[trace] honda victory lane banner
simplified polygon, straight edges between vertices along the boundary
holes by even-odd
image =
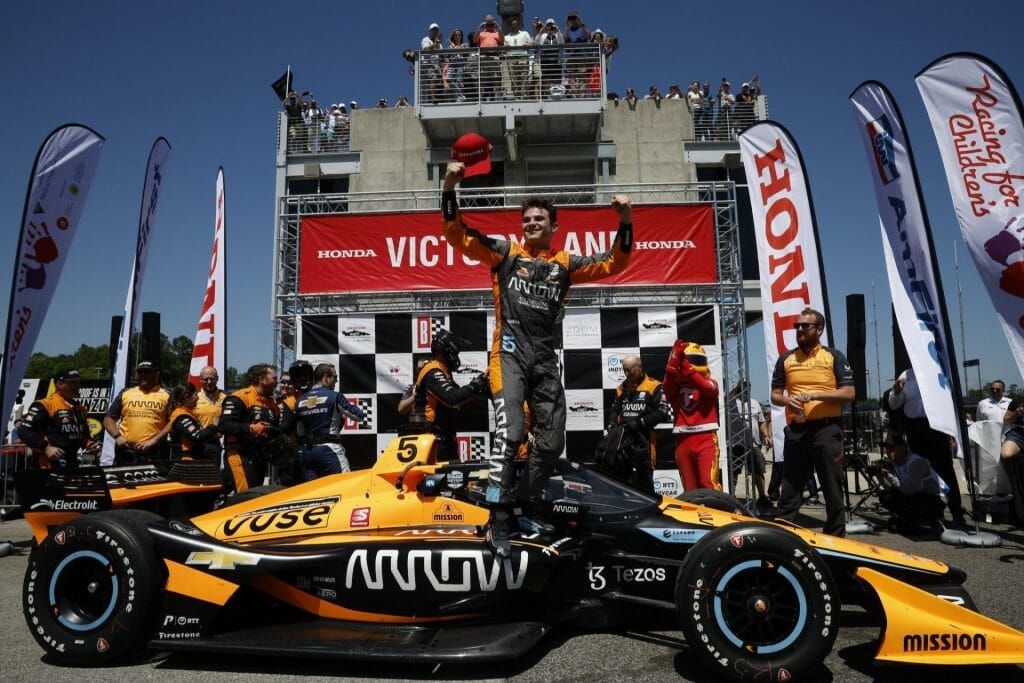
[[[1019,369],[1024,372],[1024,210],[1021,194],[1024,187],[1024,131],[1019,97],[1003,70],[984,57],[967,54],[952,54],[935,61],[916,76],[916,83],[924,101],[942,158],[955,211],[964,239],[993,303]]]
[[[770,376],[779,356],[797,345],[794,324],[804,308],[810,307],[828,316],[827,297],[810,194],[801,156],[793,140],[783,127],[772,122],[762,122],[747,128],[739,137],[743,165],[750,184],[749,194],[754,222],[760,276],[766,360]],[[772,426],[776,459],[783,454],[783,429],[786,424],[784,407],[772,405]],[[830,345],[827,325],[820,338],[822,345]]]
[[[417,290],[490,289],[489,271],[450,248],[442,234],[440,215],[436,213],[345,215],[301,219],[299,293]],[[712,207],[706,205],[634,206],[635,239],[633,257],[625,272],[597,283],[601,286],[682,283],[713,283],[717,281]],[[609,208],[560,208],[552,247],[587,257],[611,249],[618,226],[618,216]],[[463,215],[468,226],[485,234],[505,240],[521,242],[521,214],[517,208],[497,211],[470,211]]]
[[[226,293],[225,264],[226,260],[225,245],[225,192],[223,167],[217,172],[216,188],[215,230],[210,267],[192,354],[188,380],[198,388],[200,384],[199,374],[204,367],[211,366],[216,369],[220,378],[226,378]]]
[[[920,197],[916,171],[900,112],[883,84],[869,81],[858,87],[850,97],[866,151],[879,210],[883,249],[895,314],[917,380],[930,426],[937,431],[956,437],[960,444],[959,423],[953,399],[953,380],[950,369],[955,367],[946,335],[947,318],[933,258],[933,249],[927,217]]]
[[[88,127],[68,125],[55,130],[44,142],[39,151],[31,174],[16,251],[17,255],[13,275],[0,386],[0,425],[7,425],[9,415],[76,232],[103,144],[105,139]]]

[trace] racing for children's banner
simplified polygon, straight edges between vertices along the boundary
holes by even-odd
[[[882,83],[870,81],[859,86],[850,97],[866,152],[874,184],[880,219],[883,249],[895,314],[921,394],[929,424],[933,429],[952,436],[961,444],[958,415],[953,397],[958,385],[956,365],[948,337],[948,321],[940,277],[935,265],[934,246],[924,205],[921,200],[915,164],[899,109]]]
[[[948,55],[935,61],[916,76],[916,82],[926,107],[943,162],[956,215],[966,244],[993,303],[1019,369],[1024,372],[1024,212],[1021,195],[1024,188],[1024,129],[1019,96],[1003,70],[983,56],[962,53]]]
[[[111,391],[111,396],[115,397],[127,384],[129,346],[140,296],[145,268],[155,222],[158,203],[167,158],[170,151],[170,146],[166,138],[160,137],[154,143],[148,160],[141,203],[139,225],[136,248],[132,272],[126,298],[125,311],[119,338]],[[104,441],[101,463],[105,465],[112,464],[114,455],[114,440],[107,435]]]
[[[454,251],[443,238],[440,215],[437,211],[427,213],[355,214],[302,219],[301,223],[299,292],[303,293],[475,289],[491,289],[488,269]],[[635,240],[630,266],[622,274],[600,281],[601,286],[682,283],[713,283],[717,281],[713,212],[710,205],[634,206]],[[611,208],[559,208],[552,247],[587,257],[612,248],[619,222]],[[522,242],[520,211],[516,210],[467,211],[464,218],[468,226],[499,239]]]
[[[767,368],[770,376],[779,356],[796,345],[796,332],[793,326],[803,309],[809,307],[822,312],[829,321],[827,296],[810,191],[799,150],[785,128],[773,122],[761,122],[746,129],[739,137],[742,160],[750,187],[749,191],[758,254]],[[784,407],[772,405],[772,425],[776,459],[783,454],[783,429],[786,423]],[[823,345],[829,345],[830,325],[826,324],[820,339]]]
[[[0,425],[8,425],[9,415],[76,232],[104,140],[98,133],[84,126],[66,125],[55,130],[43,143],[38,153],[31,173],[16,250],[0,384]]]
[[[198,387],[200,386],[199,373],[205,366],[212,366],[217,369],[218,374],[222,381],[226,378],[226,312],[225,263],[226,256],[225,243],[225,191],[223,167],[218,172],[216,186],[215,230],[210,268],[194,344],[189,373],[189,381]]]

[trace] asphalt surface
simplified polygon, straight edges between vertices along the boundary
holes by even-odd
[[[0,680],[86,682],[120,680],[174,681],[201,680],[205,683],[228,681],[444,680],[573,681],[637,680],[648,681],[709,681],[711,675],[694,660],[673,621],[651,619],[648,630],[616,632],[566,628],[552,632],[527,658],[506,664],[425,666],[238,656],[156,653],[112,667],[85,669],[62,667],[48,659],[33,639],[22,616],[21,588],[32,537],[23,520],[0,522],[0,541],[12,540],[21,553],[0,559],[0,641],[4,644]],[[909,538],[885,532],[858,535],[854,538],[940,560],[964,569],[968,575],[966,586],[983,614],[1024,631],[1024,604],[1019,596],[1024,585],[1024,530],[1001,524],[983,524],[981,529],[995,533],[1003,539],[1001,548],[955,548],[933,540]],[[1024,666],[936,667],[877,664],[872,660],[879,627],[864,611],[848,607],[843,610],[840,633],[832,653],[809,681],[963,681],[1024,682]],[[802,524],[820,529],[824,508],[808,508]],[[869,513],[866,518],[881,522],[883,518]]]

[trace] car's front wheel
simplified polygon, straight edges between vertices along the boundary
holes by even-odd
[[[23,613],[34,637],[47,653],[63,663],[86,665],[105,664],[140,650],[147,642],[152,632],[165,572],[154,551],[146,526],[148,522],[160,519],[156,514],[136,510],[121,510],[84,515],[55,529],[30,555],[23,586]]]
[[[779,527],[761,523],[745,522],[724,526],[701,539],[688,554],[677,581],[676,602],[682,617],[684,636],[697,657],[720,676],[740,680],[800,681],[823,663],[836,638],[841,607],[832,575],[821,557],[798,537]]]

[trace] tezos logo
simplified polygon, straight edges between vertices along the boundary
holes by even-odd
[[[884,115],[868,123],[866,127],[873,146],[873,150],[876,167],[883,184],[888,184],[900,177],[895,161],[895,152],[893,138],[893,130],[888,116]]]

